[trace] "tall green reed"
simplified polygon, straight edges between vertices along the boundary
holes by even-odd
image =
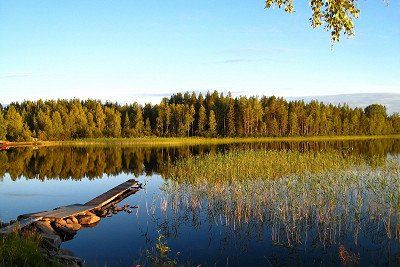
[[[309,152],[303,153],[295,151],[234,151],[224,154],[220,153],[188,158],[180,160],[169,171],[168,177],[162,189],[166,193],[163,202],[164,210],[167,202],[171,212],[177,214],[182,212],[197,216],[205,209],[209,221],[222,224],[235,230],[251,227],[255,228],[267,225],[271,227],[273,242],[286,246],[293,246],[307,242],[310,229],[315,231],[317,239],[324,245],[335,243],[345,234],[352,233],[354,240],[357,244],[360,231],[366,231],[377,240],[383,237],[399,239],[399,203],[400,169],[399,158],[395,157],[377,163],[371,159],[335,151]]]

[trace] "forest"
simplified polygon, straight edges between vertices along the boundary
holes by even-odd
[[[275,96],[249,97],[245,96],[233,97],[230,93],[225,94],[215,91],[204,94],[191,92],[173,94],[170,98],[165,98],[158,104],[147,104],[143,106],[137,103],[121,105],[117,103],[105,102],[91,99],[85,100],[74,99],[70,100],[43,100],[12,103],[4,107],[0,107],[0,140],[15,141],[50,140],[69,140],[89,138],[126,138],[150,136],[167,137],[188,137],[192,136],[215,137],[272,137],[295,136],[369,135],[400,134],[400,114],[388,114],[384,106],[377,104],[370,105],[365,108],[351,108],[347,105],[335,105],[312,101],[308,103],[301,101],[289,101]]]

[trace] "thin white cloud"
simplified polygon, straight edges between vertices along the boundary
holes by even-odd
[[[6,73],[4,74],[0,75],[0,79],[12,78],[16,78],[27,77],[33,76],[33,74],[31,73]]]
[[[265,48],[247,47],[237,47],[233,48],[228,48],[221,51],[224,53],[242,54],[258,54],[262,53],[263,54],[267,52],[268,50]]]
[[[308,51],[307,49],[296,48],[288,47],[272,47],[250,46],[248,47],[234,47],[225,49],[220,52],[225,53],[233,54],[248,55],[260,55],[260,54],[264,55],[268,54],[272,52],[277,53],[302,53]]]
[[[254,60],[239,58],[237,59],[229,59],[218,62],[220,63],[227,64],[238,63],[249,62]]]

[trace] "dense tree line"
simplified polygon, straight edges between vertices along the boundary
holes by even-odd
[[[0,107],[0,140],[17,141],[28,141],[34,138],[41,140],[67,140],[85,138],[158,136],[169,137],[198,136],[216,137],[273,136],[305,136],[328,135],[375,135],[400,133],[400,118],[399,114],[388,115],[384,106],[377,104],[370,105],[364,109],[358,108],[351,108],[345,104],[337,106],[314,101],[307,103],[303,101],[287,101],[283,98],[271,97],[233,97],[229,94],[225,95],[216,91],[205,95],[192,93],[174,94],[169,98],[165,98],[157,105],[147,104],[142,106],[137,103],[126,105],[120,105],[116,103],[103,103],[98,100],[89,100],[81,101],[77,99],[70,100],[26,101],[19,103],[12,103],[4,108]]]

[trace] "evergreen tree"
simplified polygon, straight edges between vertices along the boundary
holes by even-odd
[[[105,117],[105,124],[104,133],[106,137],[120,137],[121,135],[121,118],[120,113],[115,110],[115,109],[111,107],[107,107],[104,109]]]
[[[289,116],[289,135],[294,136],[300,135],[299,134],[299,126],[298,119],[296,111],[292,111]]]
[[[122,136],[125,137],[130,137],[131,132],[131,128],[130,123],[128,112],[125,112],[124,120],[122,130]]]
[[[252,98],[252,116],[251,131],[251,135],[256,136],[254,135],[259,135],[261,134],[262,120],[264,115],[263,112],[263,108],[261,103],[258,98]]]
[[[7,128],[7,132],[6,139],[10,141],[23,141],[22,135],[23,129],[23,121],[22,117],[17,111],[14,106],[10,106],[7,111],[5,119],[6,119]]]
[[[95,128],[94,135],[95,137],[99,137],[103,136],[103,132],[105,127],[105,115],[101,103],[97,102],[95,108],[93,112],[96,129]]]
[[[135,104],[134,107],[135,116],[133,122],[133,131],[136,136],[141,136],[143,135],[144,127],[144,123],[143,118],[142,111],[141,107],[137,104]]]
[[[217,125],[214,111],[212,110],[210,110],[209,121],[209,135],[213,137],[215,137],[217,134]]]
[[[86,113],[83,107],[81,102],[77,100],[73,100],[72,105],[69,116],[72,118],[71,123],[71,134],[73,138],[84,138],[89,136],[89,132],[87,127],[88,123]]]
[[[272,136],[278,136],[279,134],[279,126],[276,118],[272,118],[274,119],[270,120],[269,125],[269,134]]]
[[[150,118],[147,118],[145,122],[145,128],[144,135],[146,136],[150,136],[152,135],[152,131],[151,126]]]
[[[4,110],[0,109],[0,141],[5,140],[6,140],[7,128],[7,122],[5,118],[4,119],[3,111]]]
[[[171,117],[171,110],[168,104],[165,108],[164,118],[165,132],[166,135],[169,135],[170,131]]]
[[[21,135],[21,140],[26,141],[32,141],[32,134],[27,124],[25,123],[24,122],[23,127]]]
[[[387,119],[386,107],[383,106],[378,104],[374,104],[367,106],[365,109],[365,113],[368,119],[369,125],[368,123],[368,128],[369,134],[377,135],[386,133],[386,117]]]
[[[52,115],[52,116],[53,136],[54,140],[63,140],[64,127],[60,113],[57,111],[55,111]]]
[[[94,116],[89,110],[87,113],[87,137],[94,137],[96,133],[97,129],[96,130],[96,125],[94,120]]]
[[[186,130],[187,136],[190,136],[190,131],[193,126],[192,125],[194,121],[194,118],[195,110],[193,105],[191,105],[190,108],[186,107],[185,110],[184,118],[184,122]]]
[[[165,104],[163,101],[158,107],[157,105],[157,112],[158,114],[156,120],[156,134],[159,136],[163,136],[164,134],[164,120],[165,114],[164,110]]]
[[[228,121],[228,136],[235,136],[236,132],[235,121],[235,114],[234,105],[234,101],[231,97],[229,100]]]
[[[54,132],[53,124],[48,109],[47,111],[39,110],[37,117],[38,136],[40,140],[51,140],[55,139]]]
[[[398,113],[394,113],[390,118],[392,126],[392,133],[400,133],[400,114]]]
[[[199,136],[203,136],[205,134],[206,120],[206,111],[203,105],[201,105],[199,111],[198,122],[197,133]]]

